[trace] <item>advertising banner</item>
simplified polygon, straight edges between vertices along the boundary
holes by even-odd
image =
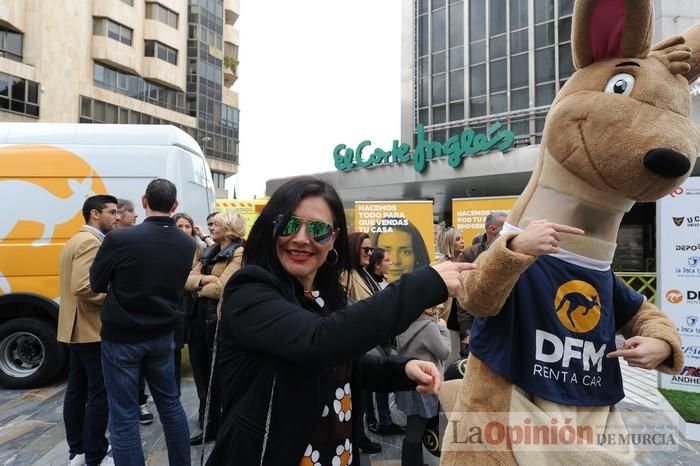
[[[380,247],[388,251],[392,262],[388,278],[389,282],[397,280],[402,274],[431,263],[434,259],[433,201],[355,201],[354,230],[368,233],[374,247]]]
[[[247,239],[248,234],[254,223],[267,202],[267,199],[244,200],[234,199],[216,199],[216,210],[221,211],[232,210],[240,214],[246,220],[246,233],[245,238]]]
[[[484,224],[487,216],[490,212],[497,211],[504,211],[509,213],[515,202],[519,198],[516,196],[504,196],[500,197],[460,198],[452,199],[452,223],[453,227],[461,231],[461,234],[467,248],[472,244],[473,238],[485,232]]]
[[[680,375],[672,376],[661,374],[661,387],[700,393],[700,177],[690,177],[685,184],[657,202],[657,304],[674,322],[680,335],[685,358],[685,365]]]

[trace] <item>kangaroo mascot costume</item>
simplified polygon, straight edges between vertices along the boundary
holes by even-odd
[[[499,239],[477,261],[477,269],[463,274],[463,294],[458,297],[462,306],[477,317],[473,326],[465,379],[445,383],[441,397],[449,420],[443,440],[441,465],[590,464],[628,464],[635,460],[632,447],[600,445],[597,436],[624,432],[625,427],[614,405],[624,397],[618,357],[624,357],[631,366],[654,368],[665,373],[679,373],[684,361],[675,325],[659,309],[616,278],[611,269],[620,221],[635,201],[656,201],[681,184],[691,173],[700,145],[700,132],[691,121],[689,86],[700,74],[700,25],[651,47],[653,11],[652,0],[576,0],[573,21],[572,48],[577,71],[561,89],[547,117],[538,163],[528,184],[511,213]],[[623,349],[616,352],[615,333],[621,333],[626,340]]]

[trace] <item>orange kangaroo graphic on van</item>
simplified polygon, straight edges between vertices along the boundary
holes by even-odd
[[[35,247],[49,243],[56,226],[70,220],[81,207],[87,197],[94,195],[92,188],[92,177],[86,177],[82,182],[69,178],[68,183],[73,193],[69,198],[63,199],[55,196],[49,191],[32,182],[17,180],[8,180],[0,181],[0,198],[7,199],[13,198],[23,200],[19,203],[24,209],[17,209],[16,204],[7,203],[0,207],[0,217],[4,218],[0,226],[0,241],[2,241],[18,222],[25,220],[42,223],[45,228],[39,238],[32,243]]]
[[[587,298],[579,292],[571,292],[563,297],[555,312],[559,312],[563,307],[565,303],[568,303],[568,307],[566,312],[567,316],[573,327],[577,327],[572,317],[573,312],[580,307],[584,307],[585,309],[583,316],[587,315],[590,310],[596,306],[599,306],[598,297],[594,296],[590,299]]]
[[[81,210],[84,199],[96,193],[107,193],[106,187],[94,169],[77,155],[61,148],[37,145],[19,145],[0,148],[0,198],[12,201],[0,203],[0,242],[4,247],[0,259],[0,295],[12,292],[33,293],[55,299],[59,298],[58,273],[58,260],[64,244],[84,223]]]

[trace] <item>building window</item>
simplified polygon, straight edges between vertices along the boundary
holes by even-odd
[[[238,128],[239,118],[239,109],[222,103],[221,118],[222,125],[226,127],[233,128]]]
[[[22,61],[23,37],[22,33],[12,31],[3,29],[0,29],[0,55],[9,59],[20,62]]]
[[[167,46],[157,41],[149,40],[145,40],[145,56],[150,57],[156,57],[162,60],[177,66],[177,50]]]
[[[179,15],[174,11],[159,4],[154,2],[146,2],[146,19],[152,19],[157,20],[174,28],[178,30],[178,19]]]
[[[39,84],[35,82],[0,72],[0,111],[6,111],[39,118],[39,104],[38,100],[39,88]]]
[[[221,189],[225,189],[225,182],[226,176],[224,173],[216,172],[212,171],[212,175],[213,181],[215,188]]]
[[[151,115],[135,111],[125,107],[121,107],[102,101],[83,96],[80,96],[79,109],[80,116],[79,123],[100,123],[123,124],[158,124],[171,125],[179,128],[191,135],[194,138],[197,134],[196,129],[181,124],[166,120],[157,118]]]
[[[182,113],[186,113],[185,108],[185,93],[145,80],[139,76],[127,73],[97,62],[94,62],[94,86],[101,88],[147,102]]]
[[[106,36],[122,43],[131,46],[133,33],[132,29],[115,22],[107,18],[95,17],[93,27],[93,34],[95,35]]]
[[[124,3],[130,6],[133,6],[133,0],[120,0]]]

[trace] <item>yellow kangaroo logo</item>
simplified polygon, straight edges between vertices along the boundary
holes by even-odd
[[[0,149],[0,198],[11,201],[0,203],[0,286],[0,294],[15,292],[35,293],[50,298],[59,297],[58,268],[59,257],[64,244],[84,223],[81,211],[84,200],[91,195],[107,193],[106,187],[93,168],[76,154],[57,147],[41,145],[17,145]]]
[[[599,295],[596,289],[587,282],[579,280],[571,280],[560,286],[557,291],[554,304],[556,314],[561,323],[569,330],[578,333],[585,333],[590,331],[596,327],[600,319],[601,313],[601,307]]]

